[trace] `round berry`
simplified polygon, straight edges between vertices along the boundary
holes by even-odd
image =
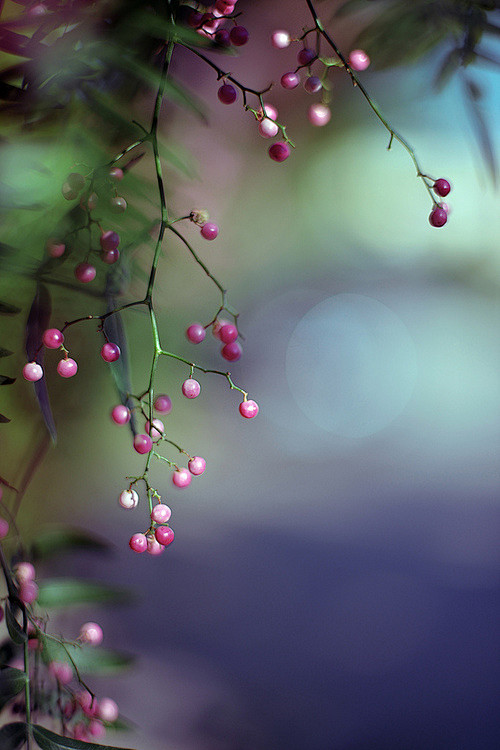
[[[153,534],[147,534],[147,552],[151,555],[155,556],[163,553],[165,549],[164,545],[159,542]]]
[[[40,364],[34,362],[30,362],[25,365],[22,372],[23,376],[26,380],[31,382],[35,382],[39,380],[43,377],[43,370]]]
[[[188,463],[188,468],[191,474],[195,475],[195,476],[203,474],[205,470],[206,466],[206,462],[204,458],[197,456],[193,456]]]
[[[206,329],[202,325],[198,323],[194,323],[189,326],[186,331],[186,336],[189,341],[194,344],[201,343],[205,339],[206,333]]]
[[[165,433],[165,429],[164,424],[160,419],[155,418],[152,422],[152,426],[150,430],[150,423],[148,419],[145,426],[146,432],[154,439],[162,438]]]
[[[78,196],[78,192],[74,191],[66,181],[62,186],[61,191],[63,196],[65,200],[70,201],[75,200]]]
[[[94,717],[97,712],[98,704],[96,699],[86,690],[80,690],[75,696],[76,702],[81,708],[84,714],[90,718]]]
[[[230,47],[231,41],[229,32],[225,29],[219,29],[215,34],[214,39],[216,43],[220,46],[225,48]]]
[[[270,146],[268,152],[271,159],[277,162],[282,162],[288,158],[290,154],[290,148],[287,143],[281,142],[276,142]]]
[[[237,361],[241,358],[242,352],[242,348],[238,342],[232,342],[234,343],[229,343],[222,347],[221,352],[222,357],[228,361],[233,362]]]
[[[22,582],[19,588],[18,595],[21,601],[26,604],[32,604],[37,598],[39,590],[37,584],[32,581]]]
[[[150,436],[143,434],[137,434],[134,438],[133,443],[134,449],[140,454],[145,454],[151,451],[152,447],[152,441]]]
[[[219,333],[219,337],[221,341],[225,344],[229,344],[234,342],[238,337],[238,330],[236,326],[232,324],[227,324],[222,326]]]
[[[51,257],[56,258],[60,257],[64,254],[65,250],[65,246],[63,243],[59,243],[52,239],[47,242],[46,248],[48,255]]]
[[[311,124],[320,127],[326,125],[329,121],[331,117],[331,111],[328,106],[321,103],[315,103],[309,107],[308,114],[308,118]]]
[[[151,513],[151,518],[154,522],[159,523],[167,523],[171,516],[171,511],[170,507],[162,503],[158,503],[153,509]]]
[[[219,12],[224,14],[228,14],[233,12],[234,6],[236,0],[217,0],[215,4],[215,9]]]
[[[278,111],[275,106],[271,104],[265,103],[263,109],[259,107],[258,114],[259,118],[263,119],[265,116],[272,120],[276,121],[278,116]]]
[[[289,32],[284,30],[277,30],[272,33],[271,38],[271,43],[274,48],[278,49],[282,49],[286,48],[291,44],[291,38]]]
[[[230,39],[233,45],[237,46],[241,46],[245,45],[248,41],[249,37],[249,32],[245,27],[241,26],[234,26],[230,32]]]
[[[59,361],[57,367],[57,371],[59,375],[65,378],[70,378],[77,374],[78,366],[75,360],[71,358],[67,358]]]
[[[114,180],[114,181],[118,182],[122,180],[124,176],[124,173],[122,169],[115,167],[110,170],[109,175],[110,179]]]
[[[429,221],[432,226],[437,227],[441,227],[446,224],[447,220],[447,211],[442,208],[434,208],[431,212],[429,216]]]
[[[263,137],[267,138],[271,138],[276,136],[279,130],[278,126],[272,119],[265,117],[267,118],[262,119],[258,127],[259,134]]]
[[[48,666],[49,673],[56,679],[59,684],[64,685],[68,684],[71,680],[73,676],[73,671],[70,665],[66,662],[62,662],[52,661]]]
[[[99,202],[98,195],[94,192],[90,194],[90,195],[87,202],[87,206],[89,210],[90,211],[94,210],[97,206]]]
[[[129,409],[124,405],[120,404],[113,407],[111,413],[111,417],[114,422],[118,425],[123,425],[128,423],[131,418],[131,414]]]
[[[103,639],[103,632],[101,626],[94,622],[87,622],[82,625],[80,631],[79,635],[79,639],[83,642],[89,645],[94,646],[100,645]]]
[[[298,52],[297,59],[300,66],[306,66],[310,64],[316,57],[316,52],[312,49],[308,48],[304,48]]]
[[[287,72],[280,79],[282,87],[288,90],[294,89],[298,86],[300,82],[300,78],[298,74],[294,72]]]
[[[106,697],[99,701],[97,714],[101,720],[107,723],[112,723],[116,721],[118,717],[119,713],[118,708],[116,702],[109,698]],[[147,542],[144,548],[146,548]]]
[[[120,251],[117,249],[107,251],[102,251],[100,255],[102,261],[107,264],[111,265],[115,263],[119,260],[120,255]]]
[[[95,739],[101,739],[106,735],[106,730],[102,722],[96,719],[92,719],[88,725],[88,731],[89,735]]]
[[[125,509],[132,509],[138,506],[139,498],[138,493],[134,490],[125,490],[120,493],[118,500],[119,505]]]
[[[226,325],[230,324],[230,321],[223,319],[216,319],[212,327],[212,333],[214,337],[220,340],[220,331],[223,326]]]
[[[115,231],[109,230],[110,231],[103,232],[100,237],[100,244],[103,251],[108,251],[115,250],[118,248],[120,241],[120,237]]]
[[[96,270],[94,266],[88,263],[83,262],[77,265],[74,272],[76,279],[82,283],[88,283],[94,280],[96,276]]]
[[[68,175],[68,176],[66,181],[70,188],[72,190],[76,192],[80,192],[85,185],[85,180],[84,176],[79,173],[72,173]]]
[[[212,222],[207,222],[202,226],[201,230],[201,234],[205,239],[210,240],[214,240],[218,236],[219,230],[218,225]]]
[[[0,518],[0,539],[2,539],[6,537],[9,531],[9,524],[6,519]]]
[[[168,526],[160,526],[155,529],[155,535],[156,539],[159,543],[165,547],[169,545],[173,542],[174,538],[174,531]]]
[[[227,105],[231,104],[235,102],[237,98],[237,92],[235,88],[230,84],[223,84],[219,89],[217,94],[219,99],[222,103]]]
[[[201,24],[203,16],[199,11],[193,10],[190,14],[188,18],[188,24],[193,28],[198,28]]]
[[[370,58],[364,50],[357,49],[350,52],[348,60],[351,68],[356,71],[362,71],[366,69],[370,64]]]
[[[444,178],[439,178],[441,179],[436,180],[433,186],[433,189],[435,193],[442,197],[446,197],[449,193],[451,189],[450,183]]]
[[[117,197],[112,198],[111,202],[111,206],[112,210],[116,213],[121,213],[125,212],[127,208],[127,204],[126,200],[122,197],[117,196]]]
[[[109,363],[117,361],[120,357],[121,353],[120,347],[115,343],[107,342],[102,346],[101,351],[101,356],[103,360]]]
[[[445,210],[447,214],[450,214],[451,209],[449,205],[447,203],[443,202],[439,202],[438,206],[444,210]]]
[[[185,468],[180,468],[173,472],[172,479],[174,485],[179,488],[185,488],[190,484],[191,480],[191,473]]]
[[[239,408],[240,414],[245,418],[249,419],[253,418],[258,415],[259,409],[258,404],[253,400],[247,400],[240,403]]]
[[[53,328],[45,330],[42,336],[42,341],[46,348],[55,349],[60,347],[64,340],[64,336],[62,332],[58,329]]]
[[[201,391],[201,387],[199,382],[193,378],[189,378],[184,381],[182,385],[182,392],[185,397],[189,399],[194,399],[199,395]]]
[[[171,400],[169,396],[164,394],[160,394],[155,398],[154,405],[155,410],[159,413],[163,414],[167,414],[171,412],[172,408],[172,404]]]
[[[309,93],[313,94],[319,92],[322,88],[322,84],[321,79],[317,76],[310,76],[305,80],[304,85],[304,89]]]
[[[20,562],[15,565],[14,570],[17,580],[21,584],[26,583],[35,579],[35,568],[31,563],[27,562]]]
[[[88,739],[88,735],[86,726],[81,722],[79,722],[73,726],[73,739],[82,741],[86,741]]]
[[[136,533],[130,538],[129,543],[130,548],[134,551],[138,553],[142,553],[146,551],[147,547],[147,540],[145,534],[141,533]]]

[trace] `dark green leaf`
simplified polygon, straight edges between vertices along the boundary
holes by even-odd
[[[473,80],[464,76],[463,79],[465,98],[468,105],[469,111],[479,144],[480,149],[484,160],[489,170],[492,181],[495,187],[497,183],[498,167],[495,150],[488,126],[483,115],[480,104],[481,90]]]
[[[356,12],[359,10],[365,9],[370,6],[366,0],[347,0],[341,4],[339,8],[337,8],[334,14],[334,18],[340,18]]]
[[[111,549],[111,545],[104,539],[81,529],[69,527],[54,527],[43,531],[39,534],[33,543],[32,548],[33,557],[38,560],[50,558],[57,555],[78,550],[87,550],[95,552],[107,552]]]
[[[21,312],[21,308],[8,304],[9,303],[0,302],[0,314],[17,314]]]
[[[48,289],[42,284],[38,282],[35,296],[28,317],[26,328],[26,350],[28,361],[35,361],[43,365],[43,357],[42,334],[49,326],[51,311],[51,298]],[[57,434],[49,399],[45,376],[34,384],[34,389],[45,424],[53,442],[56,442]]]
[[[65,661],[71,664],[71,659],[81,674],[90,675],[106,675],[115,674],[129,667],[134,662],[131,656],[110,650],[88,646],[81,646],[68,643],[64,645],[52,639],[41,637],[43,644],[43,659],[48,663],[52,661]]]
[[[20,722],[14,722],[16,723],[11,723],[4,726],[0,729],[0,748],[3,750],[18,750],[26,740],[27,732],[27,724]]]
[[[461,64],[461,52],[457,49],[453,49],[446,55],[435,76],[433,84],[437,90],[441,90],[446,85],[453,74],[457,72]]]
[[[0,423],[9,423],[11,420],[4,415],[2,414],[0,414]]]
[[[38,725],[33,725],[33,734],[34,738],[41,750],[122,750],[119,748],[77,740],[59,735]]]
[[[39,589],[38,604],[43,607],[63,607],[90,603],[107,602],[124,602],[130,599],[130,594],[126,589],[111,587],[104,584],[93,582],[88,582],[77,579],[60,578],[46,580],[41,583]]]
[[[0,346],[0,358],[9,356],[13,354],[13,352],[7,349],[1,348]]]
[[[26,674],[18,669],[8,667],[4,669],[0,669],[0,710],[13,698],[20,693],[25,686],[26,682]]]
[[[14,383],[16,379],[8,376],[2,375],[0,375],[0,386],[6,385],[10,385]]]
[[[7,601],[5,607],[5,615],[7,628],[10,636],[15,643],[22,644],[27,640],[27,635],[15,617],[12,605],[10,601]]]

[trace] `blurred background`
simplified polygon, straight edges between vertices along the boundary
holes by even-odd
[[[131,553],[127,539],[145,524],[146,501],[127,513],[116,504],[118,495],[144,463],[131,447],[130,433],[113,425],[107,414],[118,399],[92,326],[73,327],[70,348],[81,367],[74,381],[47,376],[58,436],[27,490],[19,520],[29,536],[44,522],[69,523],[93,530],[116,546],[110,558],[84,554],[55,562],[49,574],[89,577],[129,585],[139,597],[131,606],[85,610],[76,618],[61,618],[61,628],[92,618],[103,624],[106,645],[137,655],[132,673],[95,681],[97,691],[113,697],[137,731],[108,741],[142,750],[388,750],[494,750],[499,746],[498,697],[499,364],[498,243],[500,224],[498,197],[457,79],[436,94],[431,82],[444,52],[440,47],[413,64],[359,74],[387,118],[412,144],[425,171],[451,181],[449,222],[441,230],[429,226],[430,202],[407,153],[397,143],[387,152],[388,134],[341,70],[332,75],[331,122],[322,129],[308,125],[307,108],[313,99],[301,88],[286,92],[277,86],[267,95],[297,148],[283,165],[272,162],[251,114],[218,102],[216,74],[182,49],[174,59],[173,75],[203,100],[208,125],[178,105],[166,104],[162,117],[166,145],[183,160],[183,172],[167,162],[165,178],[174,215],[205,207],[221,229],[215,242],[200,241],[194,225],[185,231],[240,313],[244,355],[231,369],[234,380],[260,404],[259,418],[247,422],[238,415],[239,398],[219,376],[202,376],[202,395],[194,401],[184,400],[179,387],[190,369],[173,361],[161,361],[156,389],[172,396],[173,411],[165,420],[170,438],[207,460],[207,471],[184,490],[173,488],[167,466],[154,466],[153,482],[171,508],[176,541],[160,558]],[[226,369],[212,336],[196,348],[183,337],[189,323],[210,321],[218,307],[219,293],[175,238],[167,237],[155,293],[163,346],[207,367]],[[66,129],[18,142],[11,122],[2,153],[2,178],[14,199],[21,194],[66,211],[59,186],[75,164],[70,120]],[[260,89],[295,67],[296,47],[277,51],[268,42],[274,28],[287,28],[294,34],[311,23],[304,2],[238,2],[251,39],[238,57],[216,59],[247,85]],[[30,386],[20,378],[0,394],[13,422],[0,428],[3,461],[14,483],[44,428]],[[146,389],[151,347],[146,316],[132,310],[125,318],[135,391]],[[16,350],[19,371],[24,361],[19,345],[34,284],[29,277],[3,276],[12,304],[26,296],[23,316],[3,320],[4,345]],[[479,63],[475,74],[485,93],[480,107],[498,149],[500,90],[497,70]],[[88,312],[89,298],[64,287],[53,289],[52,325]],[[35,237],[38,211],[25,209],[5,224],[9,240],[22,245],[24,232],[42,259],[44,239]],[[330,20],[335,3],[318,4],[340,48],[349,51],[366,16]],[[149,154],[138,167],[147,182],[141,200],[157,201]],[[137,267],[147,269],[152,246],[128,247]],[[153,99],[145,90],[133,115],[148,122]],[[145,282],[135,273],[127,294],[140,296]],[[134,187],[126,178],[119,189],[134,208]]]

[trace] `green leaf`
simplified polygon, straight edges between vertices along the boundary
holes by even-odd
[[[0,710],[25,687],[26,681],[26,674],[18,669],[9,667],[0,670]]]
[[[16,378],[12,378],[8,376],[2,375],[0,375],[0,386],[13,384],[15,382]]]
[[[10,601],[7,601],[5,607],[5,615],[7,628],[10,636],[14,643],[23,644],[27,639],[27,635],[17,620],[14,614],[12,605]]]
[[[45,728],[38,725],[33,725],[33,734],[34,738],[41,750],[124,750],[111,746],[86,742],[59,735]]]
[[[17,314],[21,312],[21,308],[8,304],[9,303],[0,302],[0,314]]]
[[[10,418],[9,418],[2,414],[0,414],[0,423],[8,423],[11,421]]]
[[[27,734],[27,724],[20,722],[14,722],[16,723],[11,723],[4,726],[0,729],[0,746],[2,750],[18,750],[26,740]]]
[[[48,608],[55,607],[63,607],[82,604],[103,602],[107,603],[114,602],[124,602],[130,600],[131,595],[126,589],[113,587],[100,583],[83,581],[78,579],[59,578],[46,580],[40,584],[37,602],[40,606]]]
[[[51,638],[40,637],[43,643],[42,653],[45,662],[58,661],[64,661],[68,663],[72,660],[81,674],[90,675],[108,675],[115,674],[131,666],[134,657],[110,650],[88,646],[82,646],[69,643],[63,644]]]
[[[87,550],[95,552],[107,552],[111,549],[111,545],[104,539],[81,529],[70,527],[53,527],[40,533],[33,543],[32,548],[33,557],[38,560],[43,559],[47,559],[57,555],[78,550]]]
[[[12,355],[13,353],[12,351],[0,347],[0,358],[6,357]]]

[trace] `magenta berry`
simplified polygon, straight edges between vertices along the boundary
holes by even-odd
[[[180,468],[173,472],[172,479],[174,485],[179,488],[185,488],[190,484],[191,480],[191,474],[187,468]]]
[[[225,344],[229,344],[234,342],[238,337],[238,330],[236,326],[232,324],[226,324],[220,327],[219,337],[221,341]]]
[[[185,397],[189,399],[194,399],[199,395],[201,391],[201,387],[199,382],[193,378],[189,378],[184,381],[182,385],[182,392]]]
[[[46,248],[48,255],[51,257],[56,258],[60,257],[64,254],[65,250],[65,246],[63,243],[59,243],[52,239],[47,242]]]
[[[120,493],[118,500],[119,505],[125,509],[132,509],[138,506],[139,498],[138,493],[134,490],[125,490]]]
[[[82,283],[89,283],[95,279],[96,275],[96,270],[94,266],[88,263],[83,262],[77,265],[74,272],[76,279]]]
[[[103,738],[106,734],[106,730],[102,722],[96,719],[92,719],[88,725],[88,734],[93,738],[98,740]]]
[[[145,534],[141,533],[136,533],[130,538],[129,543],[130,548],[135,552],[142,553],[146,551],[147,547],[147,540]]]
[[[225,325],[229,325],[231,323],[227,320],[223,319],[216,319],[212,327],[212,333],[214,337],[220,340],[220,332],[221,328]]]
[[[203,474],[205,470],[206,466],[206,462],[204,458],[197,456],[193,456],[188,463],[188,468],[191,474],[195,475],[195,476]]]
[[[233,45],[237,46],[241,46],[245,45],[248,41],[249,37],[249,32],[245,27],[241,26],[234,26],[230,32],[230,39]]]
[[[282,162],[288,158],[290,154],[290,148],[287,143],[281,142],[276,142],[270,146],[268,152],[271,159],[277,162]]]
[[[133,444],[134,448],[137,452],[141,454],[145,454],[151,451],[152,447],[152,441],[150,436],[143,434],[139,434],[134,437]]]
[[[20,562],[15,565],[14,570],[17,580],[21,584],[26,583],[35,579],[35,568],[31,563],[27,562]]]
[[[124,405],[120,404],[113,407],[111,413],[111,417],[115,424],[119,425],[123,425],[128,423],[131,418],[131,414],[129,409]]]
[[[124,176],[124,173],[122,169],[115,167],[110,170],[109,175],[110,179],[114,180],[114,181],[118,182],[122,180]]]
[[[447,211],[442,208],[434,208],[431,212],[429,216],[429,221],[432,226],[437,227],[441,227],[445,225],[447,221]]]
[[[206,333],[206,329],[202,325],[198,323],[194,323],[189,326],[186,331],[186,336],[189,341],[194,344],[201,343],[205,339]]]
[[[109,698],[105,697],[99,701],[97,713],[99,718],[103,721],[107,723],[112,723],[116,721],[118,717],[119,713],[118,708],[116,702]]]
[[[0,518],[0,539],[2,539],[6,537],[9,531],[9,525],[8,521],[2,518]]]
[[[64,685],[68,684],[71,680],[73,676],[73,671],[70,665],[66,662],[60,662],[54,661],[49,663],[48,668],[49,673],[57,680],[59,684]]]
[[[115,232],[110,230],[102,233],[100,239],[100,244],[103,251],[108,251],[115,250],[118,248],[120,241],[119,235]]]
[[[222,47],[230,47],[231,41],[229,32],[225,29],[219,29],[215,34],[214,39],[216,43]]]
[[[279,130],[278,126],[272,119],[265,117],[267,118],[262,119],[258,127],[259,134],[263,137],[267,138],[271,138],[276,136]]]
[[[326,125],[329,121],[331,117],[331,111],[328,106],[321,103],[315,103],[309,107],[308,114],[308,118],[311,124],[320,127]]]
[[[42,336],[42,341],[46,348],[55,349],[60,347],[64,340],[64,336],[60,330],[55,328],[45,330]]]
[[[153,534],[147,534],[147,550],[148,554],[155,556],[161,554],[165,551],[165,547],[159,542]]]
[[[171,511],[170,507],[162,503],[158,503],[153,509],[151,513],[151,518],[154,522],[159,523],[167,523],[171,516]]]
[[[249,419],[253,418],[258,415],[259,409],[258,404],[253,400],[247,400],[240,403],[239,407],[239,411],[241,415],[245,418]]]
[[[188,24],[193,28],[198,28],[201,24],[203,16],[199,11],[193,10],[188,17]]]
[[[87,622],[82,625],[80,630],[79,637],[80,641],[89,645],[94,646],[100,645],[103,639],[103,632],[101,626],[94,622]]]
[[[23,376],[27,381],[31,382],[35,382],[39,380],[43,377],[43,370],[40,364],[34,362],[30,362],[25,365],[22,372]]]
[[[279,49],[284,49],[288,47],[291,42],[291,38],[289,32],[285,30],[277,30],[272,33],[271,38],[271,43],[274,48]]]
[[[167,414],[171,412],[172,408],[172,404],[171,400],[169,396],[164,394],[160,394],[155,398],[154,405],[155,410],[159,413],[163,414]]]
[[[318,76],[310,76],[305,80],[304,85],[304,89],[309,93],[313,94],[319,92],[322,88],[322,82]]]
[[[127,201],[122,197],[118,196],[111,199],[111,206],[112,210],[116,213],[122,213],[126,211],[127,207]]]
[[[66,358],[61,360],[60,360],[57,366],[57,371],[60,376],[66,378],[70,378],[77,374],[78,366],[75,360],[71,358]]]
[[[231,104],[235,102],[237,98],[237,92],[235,88],[230,84],[223,84],[219,89],[217,94],[219,99],[222,103],[227,105]]]
[[[263,109],[259,107],[258,114],[259,118],[263,119],[264,116],[272,120],[276,121],[278,116],[278,111],[275,106],[271,104],[265,103]]]
[[[450,183],[444,178],[439,178],[441,179],[436,180],[433,186],[433,191],[441,197],[445,197],[450,193],[451,187]]]
[[[173,542],[174,538],[174,531],[168,526],[160,526],[155,529],[155,535],[156,539],[159,543],[165,547],[169,545]]]
[[[107,342],[102,346],[101,351],[101,356],[103,360],[109,363],[117,361],[120,357],[121,353],[120,347],[115,343]]]
[[[21,601],[26,604],[31,604],[37,599],[39,590],[37,584],[32,581],[22,582],[19,588],[18,594]]]
[[[111,265],[115,263],[119,260],[120,255],[120,251],[117,249],[113,249],[115,250],[102,251],[100,255],[102,261],[107,264]]]
[[[230,362],[238,361],[241,357],[242,353],[242,348],[238,342],[235,342],[226,344],[221,350],[221,354],[223,358]]]
[[[159,419],[155,418],[152,422],[152,426],[150,430],[150,423],[148,419],[145,426],[146,432],[150,435],[152,439],[156,439],[160,438],[165,434],[165,430],[164,423]]]
[[[370,64],[370,58],[364,50],[357,49],[350,52],[348,60],[351,68],[356,71],[362,71],[366,69]]]
[[[201,236],[208,240],[214,240],[218,236],[219,230],[218,225],[212,222],[207,222],[202,226],[201,231]]]
[[[308,48],[304,48],[298,52],[297,58],[299,65],[304,66],[308,66],[316,57],[316,52],[312,49]]]
[[[300,82],[300,78],[298,74],[294,72],[287,72],[281,77],[280,81],[282,87],[288,90],[294,89],[298,86]]]

